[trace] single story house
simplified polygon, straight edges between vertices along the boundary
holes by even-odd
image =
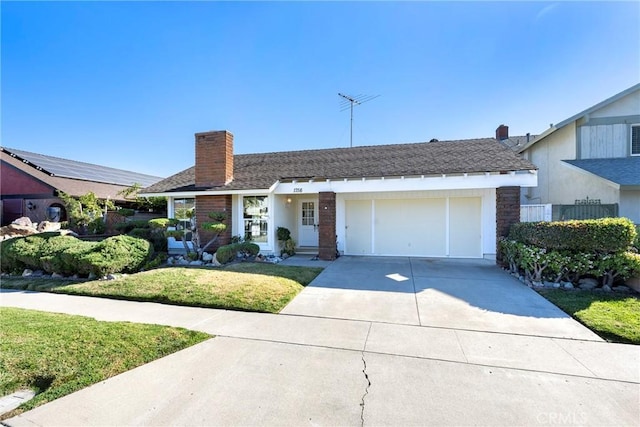
[[[228,229],[221,239],[221,244],[227,243],[234,235],[249,238],[260,246],[262,253],[277,253],[276,228],[288,227],[299,248],[315,250],[321,259],[335,259],[337,249],[341,254],[358,255],[495,258],[497,238],[506,234],[510,225],[519,221],[519,188],[537,186],[537,167],[493,138],[446,141],[233,155],[233,134],[227,131],[195,133],[195,166],[173,175],[141,191],[142,196],[167,196],[169,217],[180,217],[185,210],[194,207],[197,223],[208,221],[207,214],[213,211],[228,212]]]
[[[46,212],[49,207],[61,208],[60,220],[66,220],[66,213],[62,200],[55,195],[60,191],[75,197],[92,192],[101,200],[109,199],[121,205],[128,204],[120,192],[136,183],[143,187],[149,186],[163,178],[104,166],[54,157],[11,148],[0,147],[0,168],[1,174],[0,195],[3,226],[22,216],[28,216],[34,223],[49,219]]]
[[[640,225],[640,83],[625,90],[550,127],[536,138],[516,147],[516,151],[539,167],[537,187],[522,188],[521,198],[522,206],[547,205],[551,210],[551,220],[612,216],[626,217]]]

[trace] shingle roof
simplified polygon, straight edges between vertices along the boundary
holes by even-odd
[[[1,150],[12,156],[24,161],[38,170],[53,176],[120,185],[130,186],[137,183],[144,187],[159,181],[163,178],[130,171],[71,160],[11,148],[1,147]]]
[[[634,156],[630,157],[622,158],[598,159],[564,160],[567,163],[622,186],[640,186],[640,156]]]
[[[227,185],[207,190],[230,190],[267,189],[278,180],[297,179],[329,179],[429,175],[483,172],[494,172],[537,169],[538,168],[492,138],[371,146],[235,155],[234,158],[234,180]],[[159,182],[145,189],[143,193],[158,193],[206,190],[195,186],[195,166]]]

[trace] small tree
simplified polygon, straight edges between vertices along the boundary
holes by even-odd
[[[120,191],[118,194],[123,196],[127,200],[132,201],[137,209],[143,209],[166,210],[167,197],[142,197],[138,196],[138,194],[142,188],[139,183],[134,183],[134,184]]]
[[[100,201],[93,192],[89,192],[77,198],[69,195],[61,191],[57,191],[57,195],[63,202],[67,211],[69,227],[81,234],[96,234],[104,232],[105,227],[103,213],[105,209],[112,209],[116,206],[109,200]]]
[[[187,255],[194,253],[197,259],[202,259],[202,254],[210,247],[218,241],[219,237],[227,228],[226,224],[222,223],[228,218],[226,212],[211,212],[207,215],[212,221],[201,223],[201,229],[214,233],[212,237],[201,249],[200,244],[200,237],[194,212],[192,209],[188,214],[190,218],[190,226],[182,229],[171,230],[167,230],[168,227],[178,226],[179,221],[175,219],[163,218],[150,220],[149,223],[153,229],[163,229],[166,237],[173,237],[177,240],[182,240]],[[193,247],[193,251],[188,245],[187,235],[190,231],[192,234],[191,240]]]

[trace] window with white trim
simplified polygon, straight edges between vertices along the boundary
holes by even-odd
[[[243,196],[244,239],[256,243],[268,243],[268,196]]]
[[[185,198],[183,199],[174,199],[173,204],[173,218],[178,219],[179,221],[178,229],[191,229],[191,218],[193,215],[195,208],[195,198]]]
[[[633,125],[635,126],[631,126],[631,155],[640,155],[640,125]]]

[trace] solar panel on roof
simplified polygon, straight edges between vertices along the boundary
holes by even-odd
[[[129,186],[138,183],[143,187],[147,187],[163,178],[104,166],[103,166],[54,157],[15,149],[3,148],[7,152],[27,161],[35,167],[39,167],[55,176],[99,182]]]

